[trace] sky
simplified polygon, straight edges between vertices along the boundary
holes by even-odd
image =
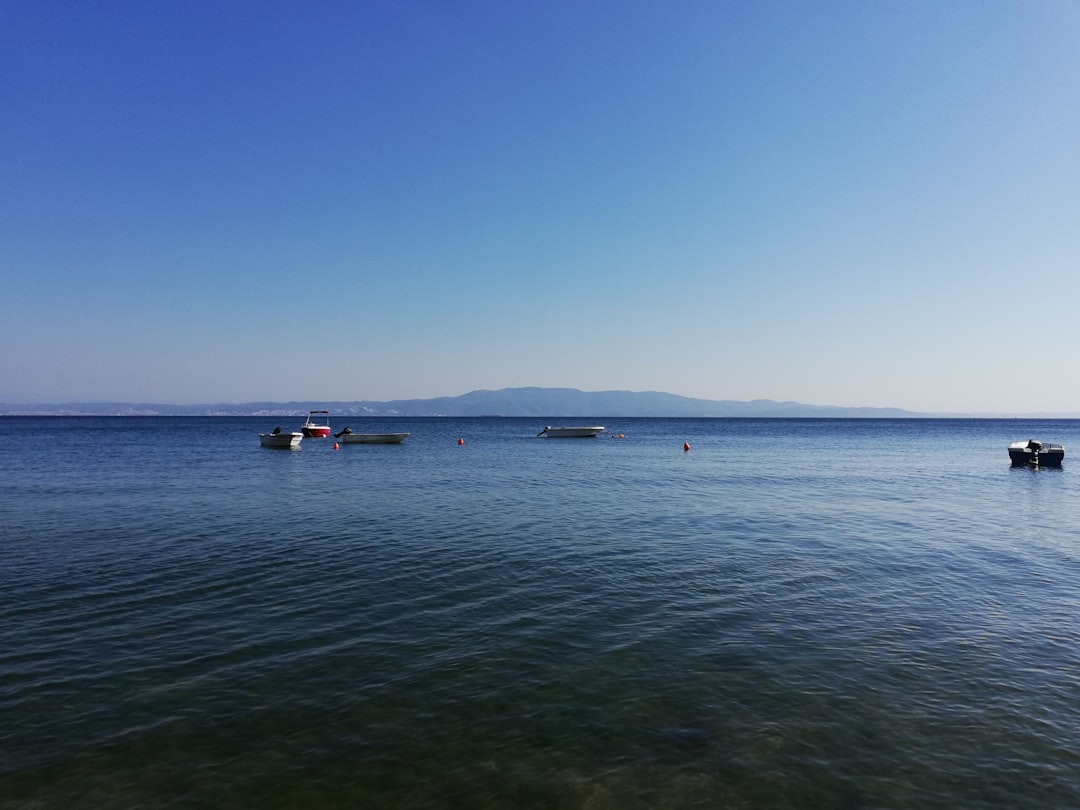
[[[134,0],[0,0],[0,402],[219,403],[412,399],[518,386],[654,391],[718,400],[770,399],[824,405],[897,407],[924,412],[1080,412],[1080,317],[1080,0],[906,0],[902,2],[581,0],[315,2]]]

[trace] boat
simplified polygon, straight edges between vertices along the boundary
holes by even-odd
[[[263,447],[289,449],[299,447],[304,435],[302,432],[291,432],[283,433],[280,427],[275,427],[271,433],[266,433],[260,434],[260,442]]]
[[[313,421],[312,417],[318,414],[324,414],[328,415],[329,411],[325,410],[318,410],[314,411],[310,411],[307,419],[302,428],[303,437],[326,437],[330,435],[331,431],[328,421],[328,416],[324,417],[323,424],[319,424]]]
[[[544,436],[550,438],[587,438],[596,437],[606,429],[602,426],[553,427],[547,425],[537,436]]]
[[[1063,462],[1065,450],[1064,445],[1045,443],[1031,438],[1030,440],[1011,443],[1007,449],[1013,466],[1060,466]]]
[[[353,433],[347,427],[342,431],[334,436],[343,443],[350,444],[393,444],[400,443],[411,434],[407,432],[401,433]]]

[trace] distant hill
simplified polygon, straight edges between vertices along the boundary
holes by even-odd
[[[585,392],[577,389],[525,387],[474,391],[460,396],[418,400],[402,400],[379,403],[359,403],[392,415],[417,415],[475,416],[482,415],[527,416],[700,417],[766,416],[897,417],[918,415],[898,409],[829,407],[763,400],[745,402],[696,399],[662,392],[607,391]]]
[[[451,416],[582,417],[738,417],[913,418],[929,415],[893,408],[871,408],[809,405],[791,401],[781,402],[770,400],[737,401],[696,399],[663,392],[607,391],[589,392],[566,388],[521,387],[496,390],[478,390],[460,396],[390,401],[318,402],[253,402],[238,404],[202,404],[189,406],[145,403],[79,403],[0,405],[0,415],[137,415],[282,416],[302,414],[315,409],[329,409],[335,416]]]

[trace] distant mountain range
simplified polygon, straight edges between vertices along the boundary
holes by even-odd
[[[311,410],[328,409],[333,417],[392,416],[437,416],[460,417],[489,416],[556,418],[647,417],[858,418],[1080,418],[1079,413],[921,413],[901,409],[810,405],[792,401],[755,400],[743,401],[698,399],[661,392],[605,391],[589,392],[566,388],[519,387],[496,390],[478,390],[460,396],[410,400],[333,402],[319,401],[180,405],[152,403],[95,402],[0,404],[0,416],[34,415],[207,416],[297,416]]]
[[[474,391],[460,396],[378,402],[372,401],[336,402],[253,402],[238,404],[214,404],[180,405],[141,403],[77,403],[0,405],[0,415],[89,415],[286,416],[303,414],[310,410],[329,409],[334,416],[444,416],[587,417],[802,417],[842,418],[910,418],[931,416],[901,409],[825,406],[767,400],[740,401],[696,399],[662,392],[603,391],[589,392],[566,388],[524,387]]]

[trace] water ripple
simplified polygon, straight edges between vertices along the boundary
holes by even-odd
[[[116,431],[107,459],[72,441],[46,443],[32,429],[0,452],[14,482],[0,503],[5,544],[0,574],[0,807],[256,806],[561,807],[1067,807],[1080,805],[1080,533],[1080,498],[1068,468],[1049,475],[1010,470],[1000,459],[1016,424],[648,420],[624,424],[627,441],[534,441],[535,428],[515,420],[418,420],[406,445],[338,451],[315,441],[296,454],[264,451],[249,420],[213,421],[216,446],[192,446],[188,421],[104,422],[97,428]],[[744,446],[760,446],[781,463],[753,466],[734,460]],[[970,447],[928,470],[923,459],[943,442]],[[865,450],[840,459],[822,457],[819,447],[830,440]],[[1023,428],[1068,444],[1078,425]]]

